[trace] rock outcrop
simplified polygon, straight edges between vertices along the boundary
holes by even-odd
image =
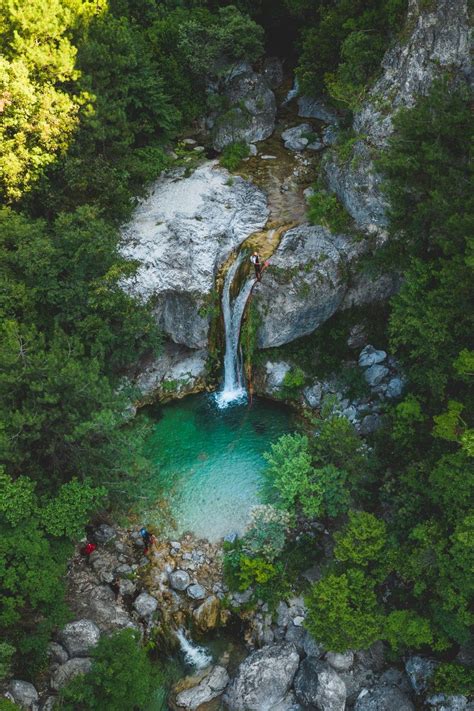
[[[428,4],[418,0],[410,0],[405,37],[386,52],[382,62],[382,74],[371,89],[367,99],[354,117],[353,125],[354,133],[360,137],[354,146],[352,156],[346,161],[340,161],[335,151],[327,154],[324,160],[324,170],[327,182],[360,227],[369,231],[381,231],[386,225],[386,204],[380,190],[380,178],[375,170],[374,159],[393,131],[393,117],[399,108],[413,106],[418,96],[427,93],[435,80],[448,70],[464,77],[471,72],[470,55],[470,33],[467,0],[436,0]]]
[[[220,696],[225,689],[229,681],[229,676],[227,670],[223,667],[218,665],[214,667],[203,676],[198,677],[199,683],[177,693],[176,698],[176,703],[178,707],[192,711]],[[189,684],[192,680],[183,680]]]
[[[376,686],[369,690],[363,689],[358,697],[354,707],[354,711],[395,711],[414,711],[415,708],[412,702],[398,687],[383,685]]]
[[[13,679],[9,682],[6,694],[6,698],[7,698],[21,708],[30,711],[36,711],[39,707],[39,695],[35,687],[29,682]]]
[[[293,644],[286,643],[279,645],[270,645],[253,653],[241,663],[237,675],[231,683],[226,693],[225,700],[230,711],[271,711],[285,698],[292,684],[299,662],[299,656]]]
[[[213,146],[216,150],[220,151],[228,145],[237,142],[251,143],[264,140],[272,134],[275,126],[276,110],[275,96],[271,88],[279,79],[275,61],[271,65],[267,64],[263,74],[256,73],[249,64],[243,62],[235,68],[216,87],[218,93],[225,97],[230,108],[223,114],[208,119],[208,125],[212,124],[212,134]]]
[[[70,657],[84,657],[89,656],[91,649],[97,645],[100,637],[100,631],[98,627],[92,620],[86,619],[81,619],[66,625],[61,631],[59,635],[59,639],[62,645],[67,651]]]
[[[369,278],[353,280],[351,270],[355,270],[363,246],[346,235],[335,235],[322,226],[301,225],[286,232],[271,259],[263,280],[254,290],[254,303],[260,315],[260,325],[258,333],[258,344],[260,348],[279,346],[311,333],[321,325],[337,311],[353,306],[380,300],[389,296],[394,292],[394,281],[391,277]]]
[[[176,399],[205,389],[206,381],[208,373],[206,367],[208,356],[207,349],[194,350],[176,344],[171,341],[164,344],[163,350],[157,358],[143,364],[137,377],[133,378],[133,382],[140,392],[140,399],[142,403],[157,401],[164,402],[169,399]]]
[[[229,173],[214,162],[205,162],[188,177],[182,168],[165,173],[154,185],[147,198],[141,201],[130,222],[123,230],[123,254],[141,263],[135,276],[123,286],[141,298],[153,299],[155,315],[160,326],[173,342],[195,349],[206,348],[210,317],[209,310],[214,292],[216,274],[233,250],[237,247],[252,233],[265,225],[268,213],[265,195],[261,190],[239,177],[230,178]]]
[[[296,697],[305,707],[313,707],[320,711],[344,711],[346,700],[346,689],[345,684],[333,668],[326,662],[307,657],[301,664],[294,682]]]

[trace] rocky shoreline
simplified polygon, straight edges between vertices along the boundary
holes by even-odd
[[[202,635],[238,622],[247,651],[239,666],[233,669],[229,666],[229,653],[225,651],[205,668],[190,674],[176,683],[170,693],[170,707],[176,711],[223,709],[230,711],[303,711],[311,708],[320,711],[411,711],[420,707],[442,711],[472,711],[474,705],[464,697],[430,693],[429,681],[438,662],[422,656],[408,657],[403,666],[393,666],[383,643],[377,643],[367,650],[349,650],[342,654],[328,651],[309,634],[304,625],[306,610],[304,599],[297,596],[281,601],[274,611],[263,600],[251,605],[252,590],[231,594],[222,578],[222,545],[199,540],[188,534],[179,541],[159,540],[146,557],[143,553],[143,543],[138,532],[100,524],[93,533],[98,548],[88,557],[82,555],[79,548],[71,561],[68,576],[68,600],[75,619],[59,631],[49,646],[49,672],[47,682],[38,689],[28,682],[17,680],[10,681],[6,696],[23,708],[33,711],[51,711],[62,687],[79,674],[89,673],[92,665],[91,652],[102,636],[127,628],[136,629],[144,639],[152,639],[165,654],[180,654],[176,630],[199,640]]]

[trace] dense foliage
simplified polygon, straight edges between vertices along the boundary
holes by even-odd
[[[145,709],[151,706],[150,702],[156,689],[157,681],[154,677],[153,669],[144,647],[140,645],[138,632],[126,628],[110,637],[102,637],[92,654],[93,661],[91,671],[86,675],[77,677],[62,691],[59,706],[64,711],[102,711],[107,708],[116,711],[130,711],[130,709]]]
[[[143,426],[126,422],[130,395],[120,384],[124,370],[146,352],[159,351],[160,337],[149,308],[121,289],[138,266],[121,257],[118,225],[130,215],[136,195],[170,162],[165,151],[171,137],[205,110],[207,82],[242,59],[253,61],[263,52],[263,29],[235,7],[204,7],[197,3],[129,1],[34,0],[3,3],[0,9],[0,195],[5,206],[0,210],[0,334],[0,462],[5,468],[1,496],[12,501],[23,492],[37,497],[23,517],[13,517],[9,508],[1,511],[2,543],[0,574],[1,635],[0,668],[3,677],[20,657],[25,673],[32,673],[41,659],[51,628],[65,620],[63,577],[72,542],[82,537],[87,518],[104,500],[105,490],[93,487],[104,482],[112,495],[119,478],[135,476],[149,466],[142,455]]]
[[[371,448],[364,448],[349,422],[332,410],[327,400],[308,433],[283,436],[267,453],[268,475],[274,505],[289,516],[279,552],[250,549],[246,538],[226,555],[230,582],[236,579],[241,589],[252,585],[260,598],[277,584],[282,589],[293,581],[281,572],[299,537],[312,530],[312,544],[307,542],[301,565],[324,561],[321,579],[312,586],[307,598],[308,609],[307,626],[316,639],[334,651],[365,647],[382,638],[398,656],[416,648],[442,652],[445,659],[453,659],[460,645],[468,641],[473,621],[472,611],[474,550],[472,504],[474,499],[473,434],[472,422],[474,357],[472,346],[474,196],[469,149],[473,140],[468,89],[447,79],[440,82],[414,108],[401,111],[395,118],[395,132],[379,164],[390,205],[390,240],[379,258],[386,265],[404,270],[404,285],[391,302],[388,329],[389,349],[401,362],[409,384],[404,400],[388,408],[385,428],[374,437]],[[448,693],[468,693],[473,676],[459,664],[444,662],[433,680],[433,688]],[[321,521],[333,531],[334,555],[323,558],[316,532]],[[283,355],[306,366],[303,347],[299,345]],[[334,360],[333,342],[327,351]]]

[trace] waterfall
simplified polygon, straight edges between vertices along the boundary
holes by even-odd
[[[247,394],[244,377],[239,346],[241,323],[246,304],[254,283],[253,278],[247,280],[242,287],[236,299],[232,302],[231,297],[231,290],[235,275],[243,259],[243,255],[240,255],[228,270],[224,283],[222,303],[225,331],[224,385],[223,390],[216,394],[216,402],[220,408],[226,408],[229,404],[244,400]]]
[[[296,78],[295,76],[294,80],[292,88],[291,88],[283,102],[282,106],[286,105],[291,101],[298,96],[299,92],[299,84],[297,76]]]
[[[176,631],[176,636],[179,642],[181,650],[183,653],[185,663],[198,670],[203,669],[210,665],[213,661],[210,652],[203,647],[197,645],[191,642],[187,637],[184,630],[181,628]]]

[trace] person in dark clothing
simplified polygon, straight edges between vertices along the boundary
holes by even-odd
[[[143,526],[141,530],[140,529],[140,534],[142,538],[144,545],[144,550],[145,556],[149,551],[150,547],[154,544],[156,539],[155,539],[154,535],[149,533],[147,529]]]
[[[254,266],[256,279],[260,282],[261,281],[262,269],[262,262],[261,262],[259,254],[255,251],[250,258]]]

